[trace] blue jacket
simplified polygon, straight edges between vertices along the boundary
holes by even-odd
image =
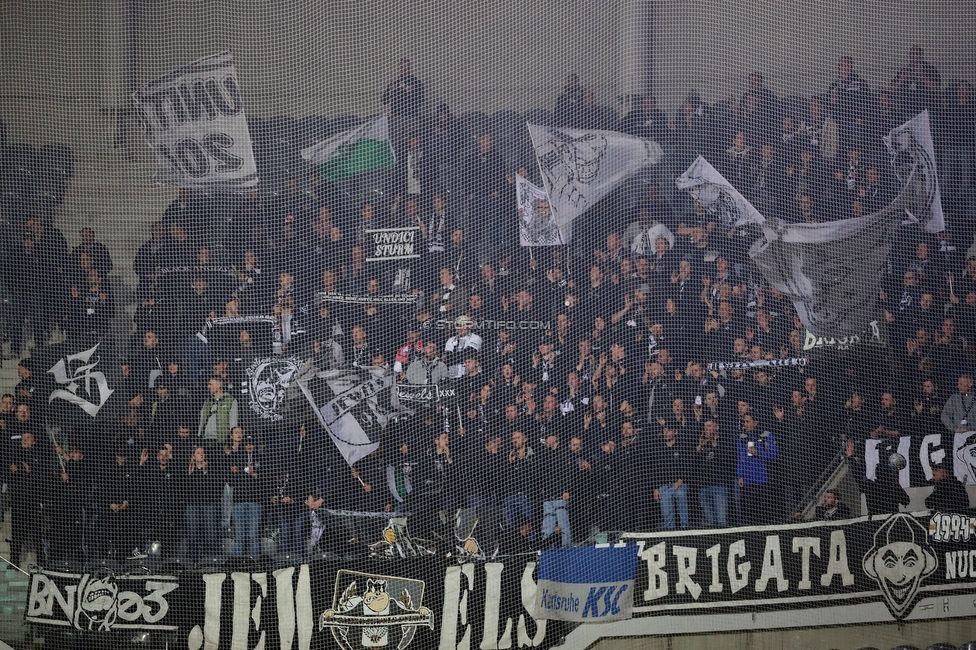
[[[737,478],[744,479],[745,486],[768,484],[767,462],[777,460],[779,451],[772,433],[765,432],[759,436],[753,435],[746,438],[739,438],[737,442]],[[750,456],[747,451],[749,441],[754,442],[757,452],[754,456]]]

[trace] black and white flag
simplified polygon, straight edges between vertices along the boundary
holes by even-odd
[[[902,197],[880,211],[861,217],[822,223],[786,224],[778,219],[768,219],[763,227],[764,238],[753,243],[749,254],[769,284],[789,297],[805,327],[816,336],[843,337],[861,333],[876,316],[875,309],[895,232],[904,217],[903,200]]]
[[[676,181],[677,189],[686,191],[704,207],[709,213],[717,215],[724,224],[739,226],[751,223],[760,224],[764,222],[763,216],[705,159],[699,156],[691,165]]]
[[[549,204],[545,190],[537,186],[517,173],[516,178],[516,193],[517,211],[519,222],[520,245],[526,247],[559,245],[564,243]]]
[[[932,137],[928,112],[925,110],[902,125],[893,129],[884,141],[891,155],[895,174],[901,182],[907,185],[911,198],[905,208],[908,213],[918,221],[927,232],[934,233],[943,231],[945,227]],[[913,170],[915,170],[915,179],[909,183]]]
[[[753,229],[756,237],[748,252],[768,283],[791,299],[803,324],[814,336],[841,338],[861,333],[875,317],[875,308],[894,235],[919,192],[918,186],[926,179],[922,162],[917,162],[906,176],[899,196],[882,210],[862,217],[819,223],[788,224],[779,218],[762,216],[705,160],[700,158],[678,179],[678,188],[694,193],[707,210],[727,215],[728,222]]]
[[[411,412],[400,408],[394,389],[394,374],[386,367],[357,367],[347,369],[318,371],[314,369],[298,378],[298,385],[314,409],[319,420],[344,458],[350,466],[379,447],[383,430],[400,416]]]
[[[252,146],[232,54],[226,52],[200,59],[151,82],[134,94],[135,108],[144,126],[148,143],[158,152],[159,166],[156,176],[156,183],[181,187],[239,190],[256,186],[258,181]]]
[[[549,198],[551,210],[564,242],[570,242],[572,222],[618,185],[645,167],[658,164],[664,155],[658,142],[610,131],[570,129],[527,124],[546,192]]]

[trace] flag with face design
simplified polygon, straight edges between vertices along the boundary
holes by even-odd
[[[570,242],[572,222],[613,189],[645,167],[658,164],[664,155],[658,142],[611,131],[571,129],[528,124],[528,128],[553,217],[560,232],[562,242]]]
[[[906,212],[920,223],[927,232],[934,233],[942,232],[945,227],[933,142],[928,111],[926,110],[892,130],[884,141],[892,157],[892,164],[896,175],[910,193],[911,200],[906,206]]]

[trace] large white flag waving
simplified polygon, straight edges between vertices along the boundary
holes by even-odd
[[[903,188],[896,199],[882,210],[862,217],[815,224],[788,224],[775,217],[763,217],[707,162],[700,158],[677,180],[678,188],[695,193],[706,209],[722,214],[727,222],[754,229],[756,238],[748,253],[768,282],[791,299],[804,326],[816,336],[843,337],[861,332],[875,316],[875,307],[895,231],[904,219],[906,209],[923,191],[926,176],[921,163],[916,164],[905,179]]]
[[[555,222],[545,190],[537,186],[519,174],[516,174],[516,198],[521,246],[544,246],[559,245],[564,243],[560,231]]]
[[[928,111],[925,110],[904,124],[892,130],[884,140],[892,156],[895,173],[900,181],[911,187],[912,195],[905,208],[911,216],[918,220],[927,232],[934,233],[943,231],[945,226]],[[917,177],[914,182],[908,183],[909,178],[914,170]]]
[[[134,94],[135,107],[144,125],[148,142],[157,151],[159,160],[156,182],[180,187],[240,190],[256,186],[258,180],[249,131],[243,108],[243,102],[231,52],[225,52],[198,60],[149,83]]]
[[[570,129],[527,124],[551,209],[562,235],[563,242],[569,242],[572,222],[605,195],[642,168],[659,163],[663,156],[660,146],[654,141],[610,131]]]
[[[686,191],[704,207],[709,213],[716,214],[724,223],[740,226],[750,223],[762,224],[764,218],[707,160],[699,156],[677,180],[676,185],[679,190]]]
[[[895,231],[904,219],[904,197],[900,196],[892,204],[878,212],[857,218],[814,224],[786,224],[778,219],[768,219],[763,227],[764,236],[753,244],[749,254],[769,283],[791,299],[801,320],[808,330],[817,336],[842,337],[862,332],[875,317],[875,308]]]

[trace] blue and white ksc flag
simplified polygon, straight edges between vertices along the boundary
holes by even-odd
[[[569,547],[542,551],[538,571],[538,595],[536,619],[554,619],[585,623],[598,623],[628,619],[632,617],[633,595],[638,556],[638,545],[629,545],[621,547],[598,548],[592,547]]]

